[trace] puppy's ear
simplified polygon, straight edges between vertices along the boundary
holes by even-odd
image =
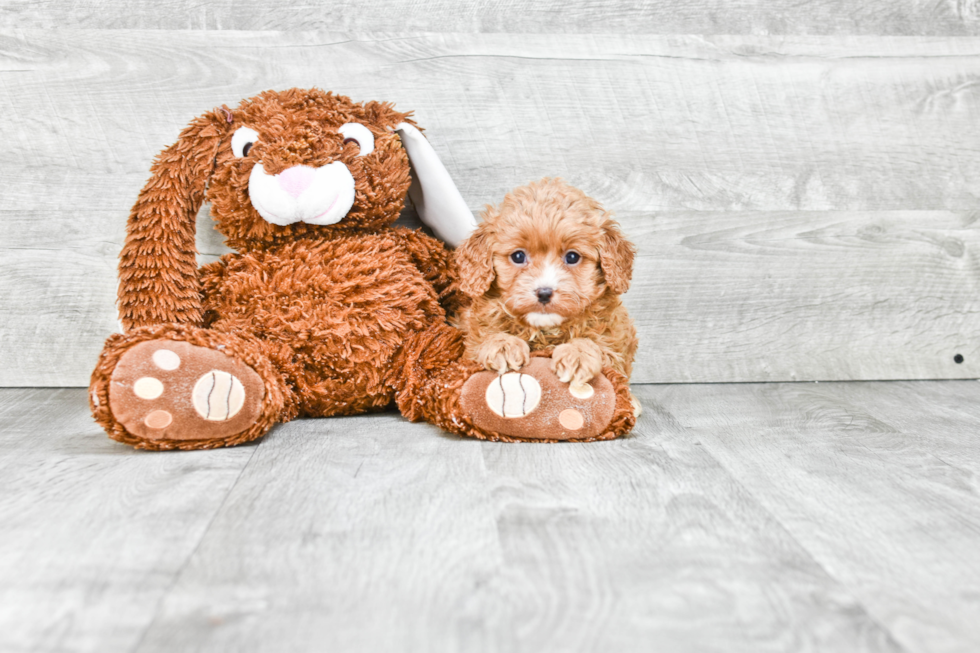
[[[599,262],[608,287],[616,294],[622,294],[628,290],[632,274],[633,262],[636,251],[634,245],[625,238],[616,223],[611,220],[605,220],[601,227],[603,233],[599,248]]]
[[[223,137],[230,129],[231,113],[224,106],[197,118],[182,131],[176,143],[162,151],[151,167],[151,176],[140,194],[128,220],[126,240],[120,255],[119,272],[118,307],[124,330],[140,326],[164,323],[202,324],[202,305],[197,268],[195,238],[197,213],[203,202],[206,182],[215,165],[216,153]]]
[[[464,242],[455,250],[454,255],[459,277],[459,287],[467,295],[474,298],[485,294],[490,287],[495,277],[492,253],[490,245],[490,229],[485,222],[480,224]]]

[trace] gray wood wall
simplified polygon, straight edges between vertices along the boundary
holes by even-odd
[[[980,377],[980,211],[980,3],[973,0],[824,1],[756,0],[646,3],[506,0],[478,3],[394,1],[307,3],[82,0],[71,2],[5,0],[0,9],[0,386],[84,386],[104,338],[117,328],[114,304],[116,264],[129,208],[146,178],[150,161],[194,115],[267,89],[314,85],[362,99],[386,99],[415,112],[474,212],[515,186],[546,175],[560,175],[611,207],[640,249],[633,288],[626,299],[642,334],[635,383]],[[220,242],[204,228],[200,247],[207,256],[221,252]]]

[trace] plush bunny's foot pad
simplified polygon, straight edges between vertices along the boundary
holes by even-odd
[[[461,406],[475,426],[479,429],[516,439],[529,441],[546,440],[552,441],[605,439],[607,429],[612,421],[616,406],[616,393],[611,382],[601,373],[585,385],[577,388],[561,382],[552,371],[550,358],[537,357],[518,372],[512,372],[502,375],[488,371],[476,373],[466,381],[461,390]]]
[[[265,389],[262,379],[252,368],[216,350],[180,341],[157,339],[136,344],[122,355],[110,379],[109,400],[114,418],[132,435],[152,441],[199,440],[227,439],[252,427],[261,416]]]

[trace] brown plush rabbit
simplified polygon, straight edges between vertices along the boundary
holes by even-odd
[[[382,102],[359,103],[320,90],[294,90],[262,93],[231,110],[223,107],[195,119],[158,158],[132,212],[120,263],[119,309],[126,333],[109,337],[92,378],[90,400],[94,416],[114,439],[145,449],[199,449],[242,443],[263,435],[273,424],[301,416],[345,415],[377,410],[395,402],[408,419],[426,419],[456,433],[485,438],[511,439],[478,417],[470,418],[462,406],[462,389],[467,380],[479,381],[479,366],[464,359],[461,334],[446,323],[446,309],[456,302],[450,254],[440,242],[418,232],[389,226],[398,216],[411,181],[408,151],[419,182],[415,202],[424,220],[451,245],[460,242],[474,226],[473,219],[437,157],[407,115]],[[195,216],[205,197],[210,201],[216,226],[236,252],[198,270],[195,258]],[[607,437],[631,427],[618,416],[596,427]],[[614,378],[610,390],[629,399],[626,383]]]

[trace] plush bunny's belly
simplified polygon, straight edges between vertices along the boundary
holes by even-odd
[[[297,242],[272,250],[229,255],[204,271],[204,285],[209,324],[211,329],[253,335],[262,341],[268,355],[296,390],[300,414],[313,415],[350,414],[385,406],[392,400],[391,359],[407,337],[446,317],[433,291],[394,236],[380,234],[343,238],[322,242]]]

